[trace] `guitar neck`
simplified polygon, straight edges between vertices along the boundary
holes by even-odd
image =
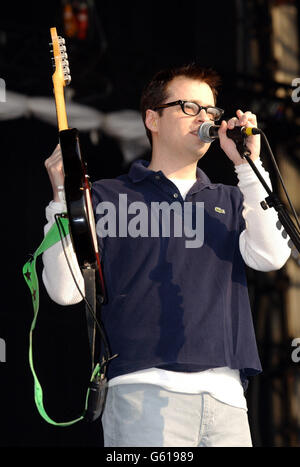
[[[66,110],[64,94],[64,89],[61,85],[57,85],[54,83],[54,93],[56,109],[57,118],[58,126],[59,131],[65,130],[69,128],[68,125]]]

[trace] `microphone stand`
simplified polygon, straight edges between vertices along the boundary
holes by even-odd
[[[277,211],[279,222],[283,225],[284,229],[289,236],[293,244],[292,247],[295,247],[300,254],[300,233],[298,228],[293,221],[290,216],[284,204],[280,200],[275,193],[271,190],[258,170],[250,157],[250,152],[247,147],[245,141],[247,136],[241,133],[240,135],[234,135],[233,139],[236,144],[237,149],[242,158],[247,160],[247,161],[253,170],[268,194],[268,196],[260,203],[262,208],[265,210],[272,207]],[[259,130],[260,133],[266,138],[262,130]],[[269,145],[267,145],[269,153],[270,151]]]

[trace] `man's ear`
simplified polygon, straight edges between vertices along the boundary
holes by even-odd
[[[150,109],[147,109],[146,112],[145,124],[148,129],[153,132],[157,132],[157,122],[158,116],[157,112],[154,111]]]

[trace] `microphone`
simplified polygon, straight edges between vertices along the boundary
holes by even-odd
[[[211,122],[207,121],[202,123],[198,131],[198,135],[201,140],[208,143],[212,142],[219,138],[218,131],[221,125],[215,125]],[[260,134],[262,132],[258,128],[244,127],[237,126],[233,129],[228,129],[226,132],[227,136],[235,141],[240,140],[241,136],[245,135],[247,136]]]

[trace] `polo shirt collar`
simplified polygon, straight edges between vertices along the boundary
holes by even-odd
[[[136,161],[132,164],[128,174],[129,178],[135,183],[139,182],[149,177],[159,175],[165,175],[160,171],[156,172],[152,170],[148,169],[149,161],[143,160],[141,159]],[[196,173],[197,179],[194,186],[192,187],[192,191],[197,191],[200,189],[207,187],[213,189],[217,187],[217,185],[212,183],[206,174],[197,166]]]

